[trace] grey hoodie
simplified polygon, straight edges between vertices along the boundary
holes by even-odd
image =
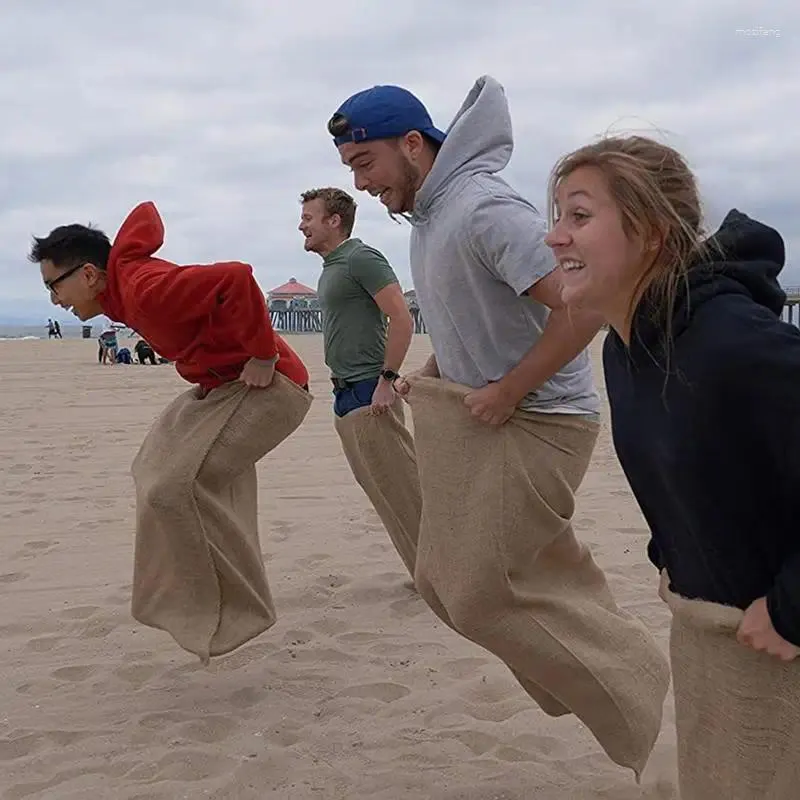
[[[504,89],[493,77],[479,77],[447,131],[447,136],[429,173],[416,196],[411,222],[410,267],[420,307],[442,377],[476,388],[505,376],[537,342],[549,315],[550,310],[524,293],[556,267],[553,255],[545,243],[546,225],[538,211],[497,175],[508,163],[513,149],[511,121]],[[601,404],[593,383],[588,353],[584,352],[520,402],[522,410],[595,415]]]

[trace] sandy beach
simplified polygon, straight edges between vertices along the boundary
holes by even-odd
[[[319,336],[291,338],[311,370],[315,402],[301,430],[260,463],[262,546],[280,619],[275,627],[251,643],[205,668],[166,634],[143,627],[129,616],[133,548],[133,489],[129,466],[154,417],[185,385],[170,366],[98,366],[96,340],[0,341],[2,372],[0,460],[3,500],[0,510],[0,797],[5,800],[28,798],[138,800],[312,800],[534,800],[675,800],[673,700],[668,696],[662,734],[641,785],[610,761],[575,717],[551,719],[535,708],[499,660],[448,630],[404,583],[408,577],[379,521],[352,478],[332,426],[330,389]],[[644,556],[647,532],[613,453],[606,416],[591,468],[578,499],[575,527],[606,570],[620,605],[641,617],[666,649],[669,616],[656,595],[657,575]],[[427,337],[416,336],[408,367],[420,365],[429,352]],[[602,388],[599,338],[593,346],[596,379]]]

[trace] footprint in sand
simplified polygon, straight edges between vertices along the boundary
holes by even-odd
[[[39,735],[30,735],[25,735],[13,736],[6,739],[0,739],[0,761],[9,761],[25,757],[29,755],[37,748],[43,737]]]
[[[330,559],[331,555],[327,553],[314,553],[297,560],[296,564],[302,569],[314,569]]]
[[[51,548],[59,544],[59,542],[55,540],[31,540],[24,544],[24,549],[39,551]]]
[[[176,728],[177,735],[190,741],[198,743],[213,744],[221,742],[230,736],[239,726],[238,722],[229,716],[216,714],[218,715],[206,715],[202,720],[195,720],[181,725]]]
[[[59,646],[65,639],[65,637],[59,636],[42,636],[29,640],[26,645],[26,648],[35,652],[48,652]]]
[[[102,609],[97,606],[76,606],[62,610],[59,614],[60,617],[66,619],[82,620],[87,619]]]
[[[369,645],[374,643],[382,638],[380,635],[373,632],[348,632],[336,637],[339,642],[350,645]]]
[[[292,723],[285,722],[278,727],[274,727],[263,731],[259,734],[266,741],[271,744],[275,744],[284,747],[291,747],[299,742],[303,740],[303,730],[302,726]]]
[[[218,671],[223,672],[240,669],[253,663],[272,656],[280,650],[280,646],[270,641],[260,642],[243,647],[232,653],[217,660],[213,667]],[[196,661],[192,666],[194,670],[200,666]]]
[[[489,663],[488,659],[476,657],[466,657],[452,660],[445,662],[440,668],[441,672],[456,679],[474,678],[480,676],[482,671]]]
[[[18,582],[24,580],[29,577],[29,574],[24,572],[13,572],[11,573],[0,574],[0,584],[13,583]]]
[[[91,676],[96,670],[95,666],[85,665],[77,665],[58,668],[50,673],[51,677],[64,681],[75,682],[80,682],[85,680]]]
[[[411,690],[407,687],[399,684],[384,682],[365,684],[355,686],[338,693],[336,697],[350,697],[364,699],[371,699],[386,703],[394,702],[409,695]]]
[[[325,617],[310,623],[310,627],[321,633],[328,635],[334,635],[343,633],[350,630],[351,626],[349,622],[332,617]]]
[[[479,731],[462,728],[453,730],[439,732],[432,737],[441,741],[448,740],[455,740],[459,742],[469,749],[474,755],[480,756],[490,751],[497,746],[499,741],[497,737]]]
[[[160,712],[148,713],[139,718],[137,724],[141,727],[150,730],[160,730],[169,726],[193,721],[183,713],[175,711]]]
[[[228,698],[228,702],[237,708],[242,709],[252,708],[256,706],[267,696],[267,692],[261,689],[257,689],[253,687],[246,687],[232,693]]]
[[[412,618],[429,612],[426,605],[416,593],[409,593],[404,597],[389,604],[389,608],[393,617],[405,619]]]
[[[310,643],[315,638],[313,633],[302,630],[289,630],[284,635],[282,640],[284,644],[294,646],[304,645]]]
[[[82,627],[77,636],[82,639],[95,639],[104,638],[117,628],[117,624],[109,621],[108,619],[97,619],[93,620],[89,619]]]
[[[112,672],[115,676],[138,687],[142,686],[153,678],[153,677],[161,672],[161,667],[142,663],[132,664],[117,668]]]
[[[188,782],[200,781],[218,777],[233,772],[240,762],[229,757],[200,750],[193,751],[182,749],[181,752],[165,756],[156,763],[157,771],[152,781],[181,781]]]
[[[315,585],[325,588],[332,588],[334,589],[339,588],[351,583],[352,579],[341,575],[329,574],[315,579]]]

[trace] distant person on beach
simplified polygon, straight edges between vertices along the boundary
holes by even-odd
[[[149,343],[145,340],[140,338],[136,343],[134,347],[134,351],[139,364],[144,364],[149,361],[151,365],[156,365],[157,361],[155,352]]]
[[[382,253],[353,236],[357,205],[351,196],[340,189],[328,187],[302,193],[300,227],[306,252],[314,252],[322,258],[322,271],[317,285],[322,317],[325,361],[330,370],[333,385],[335,425],[351,470],[381,519],[413,579],[421,504],[413,440],[404,423],[403,403],[393,388],[413,337],[413,324],[397,276]]]
[[[63,338],[60,323],[56,320],[53,321],[54,332],[55,338],[61,339]]]
[[[552,171],[550,194],[552,228],[546,239],[561,266],[563,299],[574,312],[599,311],[610,327],[602,350],[615,449],[652,534],[648,555],[662,575],[661,594],[672,611],[671,653],[676,713],[681,797],[685,800],[787,800],[800,794],[800,660],[800,466],[800,329],[780,319],[786,297],[777,280],[785,261],[784,241],[776,230],[732,209],[711,238],[703,234],[701,203],[695,178],[685,159],[671,147],[640,135],[606,138],[563,157]]]
[[[116,354],[116,363],[120,364],[129,365],[133,364],[131,353],[129,348],[123,347],[118,350]]]
[[[170,632],[180,645],[203,660],[232,650],[273,625],[276,616],[263,565],[258,535],[256,463],[293,433],[305,418],[312,400],[307,390],[308,373],[297,353],[272,329],[265,299],[249,264],[234,261],[205,265],[178,266],[155,255],[165,240],[163,222],[153,202],[145,202],[132,209],[112,243],[103,231],[77,224],[61,226],[35,241],[29,259],[38,265],[52,302],[85,321],[103,314],[139,332],[160,353],[174,362],[178,373],[193,387],[175,399],[156,420],[134,460],[133,473],[137,496],[135,560],[132,608],[135,619]]]
[[[575,495],[588,467],[598,434],[600,405],[586,348],[601,327],[598,314],[567,311],[561,297],[561,276],[545,243],[546,223],[538,211],[497,174],[507,165],[513,149],[511,120],[503,87],[488,75],[476,81],[446,133],[436,127],[422,102],[402,86],[375,86],[347,98],[331,117],[327,126],[342,163],[352,171],[355,187],[377,197],[391,215],[401,215],[411,224],[410,267],[420,309],[434,350],[423,370],[396,383],[411,405],[423,503],[415,586],[442,621],[503,660],[538,706],[554,717],[575,712],[593,732],[611,758],[640,774],[658,735],[669,676],[665,659],[643,625],[615,605],[604,575],[571,527]]]
[[[117,359],[118,342],[116,329],[110,326],[104,329],[98,338],[99,349],[98,352],[98,359],[99,363],[104,364],[108,363],[115,364]]]

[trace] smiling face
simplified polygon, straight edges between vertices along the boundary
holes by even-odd
[[[330,215],[326,214],[325,204],[322,198],[317,198],[305,202],[302,206],[300,223],[298,228],[305,238],[304,247],[306,251],[324,254],[333,250],[342,238],[339,232],[339,225],[340,221],[338,215]]]
[[[645,267],[641,238],[626,232],[621,211],[613,199],[605,177],[598,167],[583,166],[566,175],[555,188],[554,199],[558,218],[546,238],[546,243],[552,248],[563,273],[562,299],[566,304],[606,314],[607,319],[623,308],[630,308]]]
[[[86,321],[102,314],[103,310],[98,297],[105,287],[106,283],[105,273],[90,263],[84,263],[67,266],[56,266],[50,259],[44,259],[40,264],[41,275],[46,288],[50,291],[51,303],[69,311],[82,321]]]
[[[373,197],[378,197],[391,214],[410,213],[413,209],[415,196],[427,172],[419,162],[423,161],[424,139],[418,132],[413,131],[398,139],[361,142],[347,142],[338,147],[342,162],[352,169],[356,190],[369,192]]]

